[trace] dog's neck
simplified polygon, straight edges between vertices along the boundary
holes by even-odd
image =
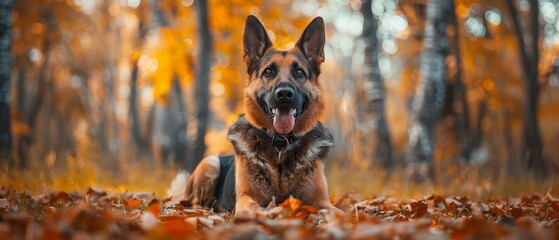
[[[276,149],[278,152],[282,152],[286,150],[289,146],[289,145],[294,144],[300,139],[300,137],[293,134],[289,135],[281,135],[273,133],[271,134],[265,129],[258,129],[258,134],[263,138],[269,140]]]
[[[308,162],[319,159],[324,161],[330,148],[334,145],[332,136],[326,128],[320,123],[316,124],[315,128],[303,135],[275,135],[252,125],[247,120],[243,114],[237,120],[230,128],[228,134],[228,139],[233,145],[236,154],[244,157],[256,163],[265,163],[281,164],[286,158],[302,163]],[[298,151],[291,151],[296,148]]]

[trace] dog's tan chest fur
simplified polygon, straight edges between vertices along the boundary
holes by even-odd
[[[314,174],[321,174],[322,161],[333,144],[332,136],[320,123],[307,134],[288,146],[282,151],[281,155],[268,139],[261,138],[258,131],[263,131],[250,125],[242,115],[236,123],[231,126],[228,137],[235,149],[237,168],[242,168],[242,175],[244,179],[237,183],[243,185],[250,190],[250,194],[254,199],[261,206],[267,205],[274,199],[280,203],[291,196],[301,199],[305,204],[311,204],[313,196],[309,193],[313,192],[315,185]]]

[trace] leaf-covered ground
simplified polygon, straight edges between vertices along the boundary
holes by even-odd
[[[537,194],[515,198],[475,201],[467,197],[444,196],[432,195],[416,199],[386,198],[360,199],[352,194],[333,201],[337,207],[347,212],[345,216],[332,216],[325,212],[303,205],[296,199],[290,199],[276,206],[269,206],[255,217],[235,217],[229,214],[215,213],[208,209],[183,207],[178,200],[158,199],[151,193],[126,192],[122,193],[108,193],[102,190],[90,189],[84,193],[50,192],[37,194],[0,188],[0,236],[9,236],[13,239],[64,239],[71,238],[90,239],[123,238],[140,239],[144,238],[243,239],[265,238],[280,239],[487,239],[513,238],[518,239],[559,239],[559,199],[548,193],[544,196]]]

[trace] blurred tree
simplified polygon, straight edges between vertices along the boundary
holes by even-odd
[[[163,7],[164,2],[155,1],[151,1],[151,17],[152,21],[151,32],[164,44],[158,49],[159,59],[158,76],[154,76],[154,85],[158,85],[163,88],[170,88],[166,91],[157,94],[162,94],[161,98],[157,100],[153,107],[153,123],[154,155],[165,163],[175,162],[182,167],[186,167],[191,161],[187,158],[186,153],[188,147],[187,142],[187,121],[183,93],[179,81],[177,70],[173,68],[172,64],[176,64],[183,69],[187,66],[180,66],[178,62],[173,62],[174,52],[171,52],[175,46],[169,43],[175,41],[175,33],[172,29],[172,21],[169,20]],[[186,53],[178,53],[179,57]],[[171,6],[172,13],[175,7]],[[180,51],[186,51],[182,49]]]
[[[366,109],[368,120],[366,126],[372,129],[373,147],[374,151],[371,157],[375,163],[380,165],[387,169],[392,169],[393,165],[392,158],[392,148],[388,125],[385,118],[385,89],[378,62],[379,53],[377,33],[378,25],[378,19],[373,16],[371,0],[363,0],[361,10],[364,19],[363,24],[362,38],[365,43],[365,57],[364,61],[365,69],[365,96],[367,103]]]
[[[173,81],[172,92],[169,94],[172,96],[169,100],[172,107],[178,111],[173,111],[174,115],[171,119],[175,124],[176,132],[172,136],[172,141],[174,144],[173,148],[174,156],[177,162],[180,166],[184,168],[188,166],[190,161],[187,156],[187,127],[186,108],[185,104],[182,90],[180,86],[180,82],[177,76],[175,76]]]
[[[0,3],[0,161],[9,161],[12,157],[11,153],[12,145],[11,121],[10,112],[10,84],[12,60],[11,48],[12,34],[12,20],[13,0],[2,0]]]
[[[515,7],[515,3],[511,0],[507,0],[507,4],[512,17],[515,32],[517,37],[518,47],[521,57],[521,61],[523,66],[523,70],[525,86],[525,98],[523,108],[523,116],[521,148],[521,158],[526,161],[529,168],[533,170],[538,178],[544,178],[547,174],[547,167],[542,156],[543,146],[537,117],[538,99],[540,91],[540,87],[538,81],[539,49],[539,6],[537,0],[530,0],[530,22],[531,38],[530,40],[531,46],[527,46],[525,35],[522,30],[519,14]]]
[[[25,91],[25,86],[30,85],[26,78],[26,72],[32,68],[32,63],[28,61],[26,49],[30,46],[25,46],[18,59],[23,62],[18,65],[19,76],[16,81],[17,89],[17,104],[16,108],[17,116],[17,125],[15,137],[15,157],[20,167],[27,167],[29,161],[30,149],[34,142],[35,138],[35,126],[37,125],[39,113],[45,102],[45,98],[48,81],[52,71],[49,66],[52,58],[51,53],[52,43],[59,39],[58,25],[54,18],[53,7],[46,5],[40,5],[43,7],[37,11],[40,16],[33,16],[37,12],[30,11],[28,12],[18,11],[20,18],[31,17],[39,18],[45,22],[43,35],[37,40],[42,42],[42,47],[41,51],[44,59],[41,63],[38,70],[36,83],[34,83],[35,89],[34,93]],[[25,9],[20,5],[18,8],[17,4],[24,4],[20,2],[16,2],[16,9]]]
[[[212,41],[208,21],[208,8],[207,1],[203,0],[198,0],[194,2],[197,16],[198,55],[197,53],[198,58],[196,66],[195,98],[196,100],[196,111],[197,127],[195,145],[194,143],[193,158],[189,162],[186,169],[192,172],[204,155],[206,148],[205,141],[205,137],[209,120],[209,87],[212,50]]]
[[[448,23],[447,13],[450,9],[450,3],[445,0],[429,0],[427,6],[426,12],[427,16],[425,31],[424,45],[420,60],[420,70],[419,83],[412,104],[408,142],[408,148],[407,159],[408,165],[406,174],[409,179],[416,181],[425,181],[432,178],[432,163],[434,144],[434,134],[433,129],[437,119],[438,113],[441,108],[444,101],[445,89],[445,59],[447,48],[446,30]]]
[[[153,113],[154,115],[154,128],[153,126],[155,140],[154,144],[157,144],[157,148],[154,149],[155,157],[159,158],[165,164],[171,164],[173,161],[181,167],[185,167],[189,164],[190,160],[187,156],[187,139],[186,135],[187,131],[184,99],[178,77],[174,75],[172,82],[171,90],[166,95],[165,105],[158,103],[155,104]]]
[[[131,123],[131,129],[132,141],[136,149],[135,153],[148,153],[148,143],[147,136],[143,135],[141,131],[141,127],[142,125],[139,113],[138,104],[139,99],[138,90],[139,68],[138,63],[140,56],[140,52],[133,54],[132,61],[132,70],[130,78],[129,112],[129,116]],[[146,26],[145,19],[146,19],[145,14],[147,7],[147,3],[144,1],[138,6],[137,15],[139,23],[138,24],[138,36],[136,42],[136,48],[140,48],[142,45],[147,32],[148,27]]]
[[[451,100],[450,104],[452,109],[452,112],[456,119],[456,139],[459,143],[462,159],[469,160],[472,150],[480,144],[481,138],[478,142],[471,139],[479,139],[471,135],[472,133],[470,123],[470,108],[468,102],[466,91],[466,87],[463,81],[462,60],[460,45],[460,26],[457,15],[455,10],[456,8],[454,1],[449,1],[451,5],[449,13],[449,21],[452,28],[449,44],[449,54],[452,55],[454,60],[453,65],[454,67],[450,77],[453,78],[450,82],[447,88],[447,96],[449,96]],[[485,114],[479,114],[479,116],[483,116]],[[477,130],[481,130],[480,126]]]
[[[105,48],[108,50],[105,54],[105,61],[103,65],[102,86],[102,97],[99,104],[101,119],[99,123],[99,133],[98,138],[104,153],[108,153],[112,156],[120,152],[120,140],[118,136],[118,122],[116,116],[116,108],[115,89],[119,79],[116,71],[117,63],[122,49],[120,45],[120,33],[122,25],[117,16],[105,15],[101,14],[100,21],[99,33],[104,36],[104,40],[107,45]],[[111,8],[118,6],[116,2],[107,0],[102,2],[98,13],[110,12]],[[118,168],[119,166],[117,161],[113,161],[113,167]]]

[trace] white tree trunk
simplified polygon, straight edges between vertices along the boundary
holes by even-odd
[[[445,81],[444,83],[446,69],[445,62],[445,58],[447,47],[446,29],[448,24],[447,11],[451,10],[450,3],[446,0],[429,0],[427,6],[427,18],[425,32],[424,46],[420,61],[420,77],[419,82],[411,108],[411,116],[409,132],[407,162],[413,164],[420,164],[430,166],[432,161],[434,146],[434,134],[433,132],[439,111],[443,105],[445,93]],[[428,177],[425,173],[421,173],[422,177]]]
[[[372,157],[374,163],[389,169],[393,166],[392,159],[392,149],[388,125],[385,119],[385,89],[378,62],[378,58],[379,54],[377,33],[378,25],[378,20],[374,18],[371,7],[371,0],[363,0],[361,12],[363,13],[364,19],[362,37],[365,44],[365,58],[364,62],[365,68],[365,98],[367,102],[366,113],[367,120],[366,124],[367,130],[370,129],[373,141],[373,146],[371,146],[373,150]]]

